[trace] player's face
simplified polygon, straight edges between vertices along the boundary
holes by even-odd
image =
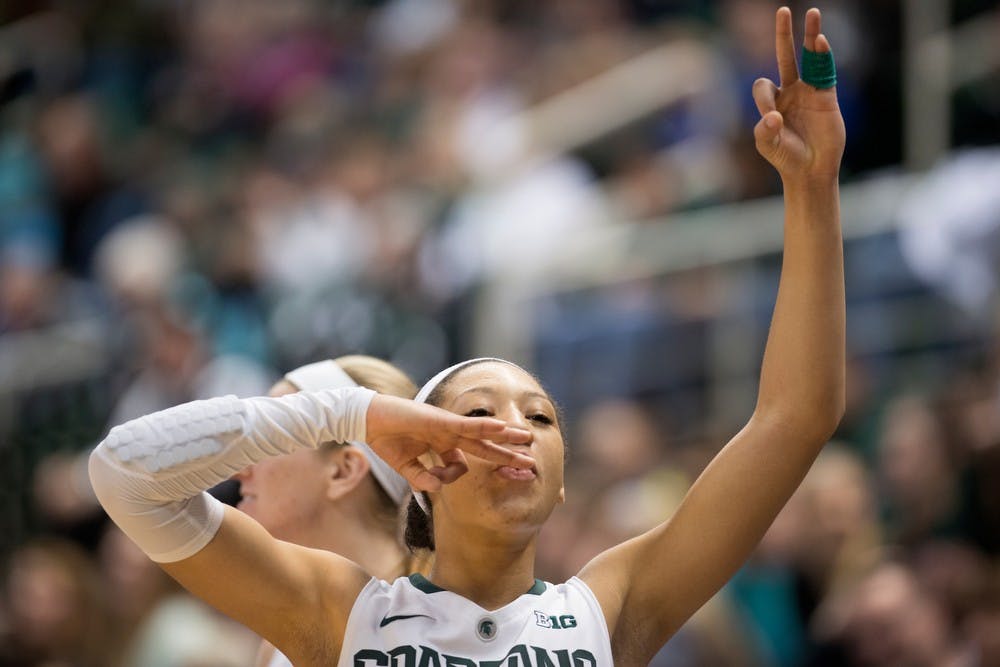
[[[476,364],[458,372],[445,386],[441,407],[461,415],[494,417],[533,432],[534,438],[530,445],[510,445],[514,448],[524,450],[536,460],[532,471],[521,471],[468,456],[469,472],[453,483],[446,486],[434,496],[436,535],[441,534],[442,522],[454,521],[459,525],[493,526],[508,529],[534,531],[544,523],[557,503],[564,499],[563,478],[564,444],[554,404],[535,379],[522,370],[509,364],[488,362]]]
[[[318,517],[325,507],[328,478],[326,460],[331,454],[304,449],[291,454],[265,459],[240,471],[234,478],[240,481],[241,500],[236,507],[255,519],[277,538],[293,541],[303,541],[302,533],[319,524]]]
[[[302,533],[318,523],[317,518],[326,502],[326,493],[329,476],[327,469],[333,454],[309,449],[302,449],[290,454],[265,459],[244,469],[234,476],[240,483],[241,499],[237,507],[256,520],[273,535],[281,539],[300,541],[304,539]],[[271,391],[270,396],[280,396],[295,392],[294,386],[282,382]]]

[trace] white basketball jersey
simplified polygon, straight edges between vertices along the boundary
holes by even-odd
[[[279,650],[275,649],[269,662],[268,663],[267,667],[294,667],[289,659],[282,653]]]
[[[563,584],[555,585],[539,581],[526,593],[500,609],[489,611],[456,594],[437,587],[417,573],[390,583],[373,578],[360,593],[351,611],[338,667],[613,667],[610,640],[602,610],[589,587],[576,577]]]

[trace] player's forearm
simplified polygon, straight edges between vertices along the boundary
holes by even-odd
[[[314,448],[323,442],[361,440],[365,438],[367,408],[374,391],[351,388],[273,398],[240,399],[228,397],[192,402],[139,418],[114,428],[90,456],[90,476],[96,495],[111,518],[154,560],[168,562],[188,557],[207,544],[217,529],[222,515],[221,506],[202,491],[226,479],[239,470],[266,457],[286,454],[303,447]]]
[[[835,178],[822,181],[785,182],[785,236],[783,262],[777,299],[763,361],[756,417],[779,421],[786,428],[820,441],[829,437],[842,416],[844,402],[845,368],[845,306],[842,238],[840,223],[839,187]]]

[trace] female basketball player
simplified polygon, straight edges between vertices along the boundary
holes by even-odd
[[[503,361],[477,361],[439,374],[419,395],[442,408],[358,389],[302,392],[281,398],[217,399],[183,405],[116,427],[91,456],[91,479],[108,512],[142,549],[193,592],[271,640],[298,665],[510,666],[642,665],[740,566],[804,475],[839,420],[844,400],[844,293],[837,175],[846,135],[833,87],[806,67],[814,86],[798,78],[790,11],[782,7],[776,17],[780,86],[758,79],[752,94],[763,117],[754,130],[758,150],[779,171],[784,183],[785,215],[784,265],[762,369],[757,407],[747,424],[707,467],[675,514],[662,525],[599,556],[567,583],[555,586],[533,580],[536,534],[562,495],[563,441],[552,403],[531,374]],[[428,579],[416,576],[389,583],[372,578],[348,559],[275,540],[249,517],[214,504],[201,490],[258,459],[326,442],[364,440],[419,491],[433,528],[436,558]],[[815,9],[806,15],[805,45],[815,57],[830,52]]]
[[[273,536],[292,543],[333,552],[351,560],[380,579],[391,580],[417,571],[425,565],[416,561],[400,543],[398,525],[400,507],[410,495],[408,483],[364,444],[329,442],[315,449],[304,448],[283,456],[266,458],[234,475],[241,485],[240,509],[258,521]],[[403,372],[385,361],[364,355],[351,355],[306,365],[292,371],[271,388],[269,396],[280,397],[302,390],[311,391],[363,386],[380,393],[412,399],[418,389]],[[259,667],[287,667],[291,662],[269,643],[263,642],[257,661]]]

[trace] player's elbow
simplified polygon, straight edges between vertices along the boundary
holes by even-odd
[[[811,437],[820,443],[824,443],[833,437],[843,418],[845,410],[845,402],[841,396],[840,400],[832,399],[825,405],[818,407],[812,411],[810,420],[814,427],[808,431]]]
[[[824,442],[834,435],[844,416],[846,409],[846,387],[842,381],[830,388],[826,395],[817,398],[812,408],[813,417],[817,423],[817,427],[821,429]]]
[[[755,421],[770,424],[784,433],[794,435],[795,439],[820,446],[826,443],[834,434],[844,416],[846,400],[843,391],[835,391],[827,394],[801,398],[793,403],[777,405],[759,405],[755,413]]]

